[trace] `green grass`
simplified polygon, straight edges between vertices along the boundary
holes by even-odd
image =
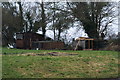
[[[119,52],[111,51],[79,51],[55,50],[29,50],[11,49],[3,48],[2,53],[4,53],[9,55],[5,55],[1,56],[3,57],[2,63],[3,62],[2,66],[3,68],[3,78],[113,78],[118,77],[118,64],[120,65],[120,63],[118,63],[118,57]],[[32,56],[26,56],[14,54],[14,55],[9,54],[10,53],[35,53],[33,54],[40,53],[47,53],[50,52],[58,52],[70,54],[71,53],[78,53],[78,55],[70,56]]]

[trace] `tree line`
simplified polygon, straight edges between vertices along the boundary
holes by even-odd
[[[114,3],[108,2],[40,2],[3,2],[2,5],[2,37],[5,42],[5,45],[14,43],[15,41],[15,33],[20,32],[35,32],[42,31],[43,36],[45,37],[46,31],[49,30],[53,31],[54,35],[54,40],[58,40],[56,41],[62,40],[61,32],[62,33],[63,33],[67,30],[68,30],[72,27],[74,27],[74,24],[77,23],[79,24],[78,28],[81,28],[86,31],[84,32],[87,33],[88,37],[93,38],[99,39],[102,37],[103,39],[106,35],[108,31],[109,25],[110,24],[115,20],[116,15],[114,9],[116,5]]]

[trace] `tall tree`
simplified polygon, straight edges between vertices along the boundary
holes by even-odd
[[[39,13],[38,11],[37,21],[36,19],[34,26],[35,24],[34,30],[37,30],[38,28],[38,31],[42,31],[43,36],[45,37],[45,36],[47,29],[48,26],[46,25],[48,24],[52,21],[51,16],[52,13],[51,12],[49,9],[49,7],[51,3],[46,3],[42,2],[42,3],[36,2],[36,3],[38,6],[37,5],[38,9]]]
[[[114,6],[112,6],[112,4],[108,2],[77,2],[75,3],[68,3],[68,5],[72,12],[75,17],[82,23],[83,27],[83,28],[85,31],[85,33],[87,33],[89,37],[94,38],[100,39],[98,38],[100,38],[100,34],[104,33],[107,29],[110,22],[111,24],[113,20],[113,17],[116,17],[112,15],[114,13],[112,13],[113,11],[112,10]],[[104,22],[104,26],[103,24]]]
[[[53,18],[52,23],[54,23],[50,26],[52,26],[52,29],[54,33],[54,39],[56,40],[60,40],[61,38],[61,33],[70,28],[70,23],[71,25],[74,21],[72,17],[71,16],[71,12],[70,14],[67,10],[67,6],[66,8],[65,3],[62,3],[62,4],[59,2],[55,3],[54,1],[52,4],[52,7],[49,9],[51,9],[53,14],[52,13],[52,17],[53,15],[52,20]]]
[[[34,3],[29,2],[27,2],[23,3],[25,2],[21,3],[23,2],[18,2],[20,15],[21,20],[19,21],[21,21],[21,25],[22,27],[21,32],[32,32],[33,30],[34,25],[35,21],[35,18],[33,18],[37,16],[33,16],[31,15],[36,14],[35,11],[36,13],[36,9],[34,10],[35,9],[31,7],[35,7],[30,5],[33,4],[34,6]]]
[[[53,2],[54,6],[53,4],[54,7],[53,12],[53,28],[54,36],[54,40],[56,40],[56,35],[55,32],[56,34],[55,29],[55,7],[56,9],[55,5],[56,6],[55,2]]]
[[[42,19],[41,21],[42,23],[41,22],[43,36],[45,37],[46,29],[46,24],[47,26],[46,22],[46,18],[45,14],[44,3],[43,2],[39,5],[41,5],[41,11],[42,9],[41,15]]]
[[[20,32],[23,32],[24,28],[24,24],[23,13],[22,3],[20,2],[18,2],[20,15],[20,24],[21,28]]]
[[[7,46],[5,45],[14,43],[14,38],[15,32],[18,32],[19,31],[21,27],[20,24],[20,20],[19,13],[17,11],[17,7],[16,9],[15,3],[14,3],[4,2],[6,3],[2,3],[2,38],[4,42],[5,43],[3,45]]]
[[[69,29],[70,20],[64,12],[61,12],[56,14],[57,16],[56,17],[56,21],[54,25],[56,26],[53,26],[57,29],[55,30],[58,30],[58,35],[57,40],[61,40],[60,39],[61,34],[64,30]]]

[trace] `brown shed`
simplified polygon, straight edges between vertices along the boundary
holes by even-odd
[[[31,49],[32,47],[32,41],[41,41],[45,40],[43,36],[43,35],[35,33],[29,32],[25,32],[27,33],[16,33],[16,46],[17,48],[26,49]]]
[[[37,49],[35,48],[42,49],[62,49],[64,47],[64,43],[63,42],[53,41],[51,38],[47,37],[46,40],[43,36],[43,35],[35,33],[29,32],[25,32],[27,33],[16,33],[16,48],[23,49]]]

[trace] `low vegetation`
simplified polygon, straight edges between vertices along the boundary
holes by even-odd
[[[119,38],[117,39],[112,39],[107,42],[109,43],[105,49],[106,50],[119,51],[120,51],[120,42],[119,44],[120,39]]]
[[[29,50],[11,49],[3,48],[2,54],[3,54],[2,62],[4,63],[2,64],[3,70],[3,78],[115,78],[119,76],[118,71],[118,67],[120,64],[119,62],[118,64],[118,56],[119,52],[111,51],[76,51],[58,50]],[[49,53],[54,53],[58,54],[59,53],[63,54],[67,54],[69,55],[30,55],[32,54],[51,54]],[[25,54],[29,54],[29,55],[25,55]],[[72,55],[70,55],[68,54],[72,54]],[[75,55],[73,55],[73,54],[77,54]]]

